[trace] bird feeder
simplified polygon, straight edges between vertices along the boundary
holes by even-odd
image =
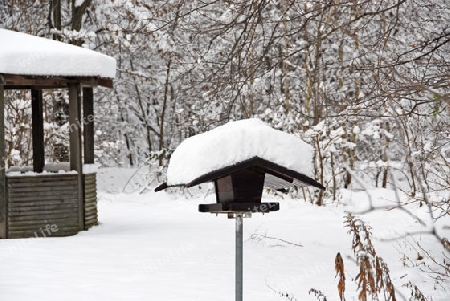
[[[260,212],[261,213],[266,213],[279,210],[279,203],[274,202],[266,203],[261,202],[264,187],[268,187],[280,191],[285,191],[289,188],[311,185],[320,188],[324,188],[319,183],[306,176],[287,169],[272,162],[256,157],[232,166],[227,167],[206,176],[201,180],[206,182],[210,181],[214,183],[216,195],[216,203],[210,204],[199,204],[199,212],[222,213],[227,213],[230,217],[239,212],[250,213]]]
[[[295,187],[311,186],[324,189],[322,185],[306,174],[312,160],[311,151],[308,145],[296,137],[273,129],[257,119],[250,119],[237,122],[233,122],[208,132],[186,139],[173,153],[168,169],[168,182],[161,185],[154,190],[158,191],[175,186],[191,187],[208,182],[213,182],[216,194],[216,203],[199,205],[199,211],[225,215],[236,220],[236,301],[242,301],[243,297],[243,217],[251,217],[252,213],[266,213],[279,210],[279,203],[275,202],[263,203],[262,198],[263,188],[268,187],[282,192]]]

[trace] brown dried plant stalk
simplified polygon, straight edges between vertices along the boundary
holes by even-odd
[[[334,277],[339,277],[338,289],[340,300],[341,301],[345,301],[344,293],[345,291],[345,280],[344,267],[344,263],[342,257],[340,253],[337,253],[336,257],[335,258],[335,266],[336,276]]]
[[[359,293],[358,297],[360,301],[367,301],[369,296],[373,300],[379,300],[379,296],[383,295],[385,301],[396,301],[395,290],[390,277],[388,267],[382,258],[376,254],[376,251],[371,240],[371,227],[365,224],[363,220],[349,213],[345,218],[345,226],[349,228],[348,234],[353,234],[352,249],[356,257],[360,270],[355,279],[358,283],[358,287]]]

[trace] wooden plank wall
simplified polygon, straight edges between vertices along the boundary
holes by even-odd
[[[45,237],[51,237],[75,235],[78,231],[78,205],[77,174],[50,174],[48,175],[7,177],[8,221],[8,238]]]
[[[84,184],[85,218],[85,230],[89,229],[90,227],[98,225],[98,217],[97,202],[96,179],[96,173],[90,174],[84,174]]]

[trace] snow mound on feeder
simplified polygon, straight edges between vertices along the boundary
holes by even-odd
[[[188,138],[177,147],[171,157],[167,172],[167,185],[172,186],[187,184],[200,177],[211,172],[257,157],[261,158],[312,178],[312,147],[295,136],[272,128],[261,120],[254,118],[229,123],[204,133]]]

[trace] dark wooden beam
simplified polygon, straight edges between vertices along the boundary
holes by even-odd
[[[81,118],[81,87],[78,83],[77,85],[69,85],[69,128],[70,154],[70,170],[77,170],[78,185],[77,183],[78,199],[78,222],[79,230],[81,231],[85,229],[84,209],[84,201],[82,161],[81,142],[82,121]]]
[[[232,202],[228,203],[224,203],[202,204],[199,205],[199,212],[222,213],[247,212],[252,212],[257,213],[255,212],[267,213],[273,211],[279,211],[279,203],[271,202],[272,203],[250,202]]]
[[[82,88],[83,94],[83,127],[84,149],[84,164],[94,164],[94,104],[93,87],[87,88]]]
[[[98,85],[108,88],[112,89],[113,87],[113,79],[105,78],[98,78]]]
[[[5,75],[5,89],[22,89],[27,88],[29,89],[37,87],[44,87],[63,88],[67,87],[71,83],[76,83],[76,79],[71,79],[60,77],[50,77],[38,76],[40,77],[32,76],[11,75],[7,74],[9,75]]]
[[[43,103],[42,90],[33,89],[31,90],[32,100],[32,136],[33,158],[33,171],[38,173],[42,173],[45,163],[45,157],[44,134],[43,107]]]
[[[83,86],[90,87],[94,87],[98,85],[98,80],[94,77],[72,77],[50,76],[31,76],[21,75],[7,74],[3,74],[5,79],[5,83],[4,87],[7,91],[7,89],[47,89],[66,88],[70,85],[79,83]]]
[[[0,238],[7,239],[7,208],[6,189],[5,166],[5,150],[4,127],[4,83],[3,78],[0,74]]]

